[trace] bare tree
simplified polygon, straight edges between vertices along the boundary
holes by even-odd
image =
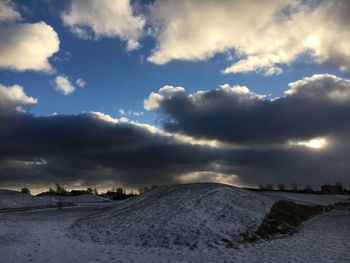
[[[273,190],[273,184],[272,183],[268,183],[266,186],[266,190],[269,190],[267,191]]]
[[[294,191],[298,191],[299,187],[297,183],[293,183],[291,186],[292,190]]]
[[[137,192],[134,192],[132,189],[129,193],[129,195],[134,196],[138,195],[137,194]]]
[[[90,187],[88,187],[87,190],[88,193],[91,194],[93,193],[93,189]]]
[[[31,194],[31,192],[28,188],[24,187],[26,188],[22,188],[21,191],[23,193],[27,194]]]
[[[56,186],[56,192],[58,195],[59,200],[58,203],[58,209],[61,209],[63,205],[63,194],[64,196],[67,192],[64,187],[60,185],[60,184],[56,182],[55,184]]]
[[[263,183],[259,183],[258,186],[260,190],[265,190],[265,187]]]
[[[120,195],[123,195],[125,191],[124,190],[122,187],[117,187],[116,189],[116,193]]]
[[[309,184],[308,183],[305,187],[304,191],[306,192],[310,192],[309,193],[313,191],[312,188],[313,187]]]
[[[49,193],[49,207],[52,207],[52,196],[55,192],[50,186]]]
[[[142,194],[151,190],[148,186],[144,186],[146,187],[140,187],[138,190],[140,194]]]
[[[340,182],[336,182],[336,184],[335,184],[339,189],[340,192],[343,192],[344,190],[343,184]]]
[[[67,193],[67,190],[62,186],[58,183],[57,182],[55,183],[56,187],[56,193],[58,194],[62,194],[60,195]]]
[[[285,189],[285,184],[281,183],[278,184],[278,188],[280,191],[284,191]]]
[[[94,188],[93,190],[93,194],[98,195],[99,193],[97,188]]]

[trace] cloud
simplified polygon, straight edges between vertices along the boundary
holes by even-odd
[[[180,175],[178,179],[180,183],[189,183],[208,182],[218,182],[226,184],[237,185],[237,176],[233,174],[224,174],[216,172],[210,171],[203,171],[199,172],[194,172],[186,174]]]
[[[119,109],[118,112],[122,115],[126,115],[126,111],[122,109]]]
[[[233,173],[237,175],[235,182],[239,184],[248,185],[256,185],[259,183],[273,183],[275,186],[281,182],[290,187],[294,182],[303,187],[309,184],[319,189],[320,185],[327,183],[343,182],[344,186],[350,183],[348,175],[350,168],[346,160],[346,156],[350,153],[350,146],[347,142],[345,147],[335,147],[322,151],[310,149],[306,147],[281,148],[259,149],[244,149],[232,151],[226,155],[226,160],[219,162],[225,167],[222,173],[226,174]]]
[[[71,83],[68,78],[64,75],[57,75],[55,79],[56,90],[57,90],[62,93],[62,94],[67,95],[74,92],[75,90],[75,88]]]
[[[291,140],[305,140],[350,131],[349,119],[350,107],[350,80],[344,79],[328,74],[319,74],[289,84],[290,89],[281,97],[271,99],[250,91],[247,87],[223,85],[219,89],[208,91],[201,91],[191,94],[186,93],[183,89],[177,88],[177,92],[165,93],[161,90],[156,93],[151,93],[144,103],[145,109],[150,110],[156,110],[164,115],[163,126],[169,132],[175,132],[201,139],[216,140],[239,145],[262,145],[285,144]]]
[[[38,100],[25,94],[22,87],[18,85],[14,85],[9,87],[3,86],[5,85],[0,84],[0,116],[6,114],[10,112],[23,112],[31,106],[37,104]]]
[[[141,111],[139,112],[131,112],[131,114],[136,116],[139,117],[145,114],[143,113],[145,112]]]
[[[330,74],[316,74],[310,77],[306,77],[301,80],[296,81],[289,84],[290,89],[285,92],[286,95],[296,95],[306,97],[311,99],[318,100],[322,99],[333,101],[336,103],[349,103],[350,99],[350,80],[341,78]]]
[[[11,1],[4,1],[0,4],[0,56],[0,68],[6,68],[21,71],[27,70],[44,71],[48,72],[53,70],[48,60],[53,54],[59,50],[59,44],[60,42],[57,34],[52,27],[43,22],[33,23],[17,23],[16,21],[21,19],[20,14],[14,9],[15,7]],[[1,23],[5,21],[7,23]]]
[[[11,0],[4,0],[0,2],[0,22],[10,22],[15,21],[23,19],[22,18],[19,12],[15,10],[15,7]]]
[[[275,60],[264,57],[254,56],[250,56],[245,59],[242,59],[238,61],[229,67],[222,71],[226,74],[231,73],[244,73],[254,71],[263,72],[264,76],[278,75],[282,73],[283,72],[281,68],[277,66],[274,65],[279,62],[279,58],[278,60],[277,56]]]
[[[132,110],[127,111],[123,109],[119,109],[118,111],[120,115],[133,115],[139,117],[145,114],[144,113],[143,111],[138,112],[136,111],[130,111]]]
[[[188,94],[181,88],[169,86],[161,90],[163,98],[157,109],[161,111],[172,109],[181,102],[181,107],[176,108],[177,114],[187,115],[195,124],[207,121],[209,126],[201,126],[201,135],[195,137],[166,132],[151,125],[132,122],[125,118],[115,118],[101,112],[89,112],[72,115],[35,116],[27,111],[17,110],[18,105],[26,110],[38,100],[25,94],[21,86],[0,87],[0,187],[17,187],[25,185],[35,189],[46,187],[54,182],[59,182],[69,188],[90,186],[107,187],[122,185],[126,187],[136,187],[149,184],[165,184],[204,181],[211,181],[234,184],[256,185],[260,182],[309,184],[316,186],[323,183],[341,181],[346,184],[350,183],[348,159],[350,152],[348,117],[349,110],[345,105],[349,104],[349,100],[341,100],[328,94],[336,89],[344,93],[349,82],[331,75],[318,75],[295,82],[289,86],[292,94],[273,100],[252,92],[246,87],[224,85],[217,90]],[[303,127],[302,132],[306,129],[305,123],[309,122],[319,132],[318,120],[322,118],[327,135],[310,140],[296,140],[291,143],[280,143],[292,139],[296,128]],[[200,141],[198,137],[215,137],[222,139],[232,133],[231,138],[239,138],[240,145],[216,143],[213,147],[209,141]],[[325,110],[311,119],[307,107],[302,103],[318,105],[317,97]],[[256,110],[256,103],[266,103],[280,105],[269,112],[263,107]],[[296,109],[302,113],[296,115],[304,120],[295,121],[293,114],[285,116],[287,108]],[[289,122],[277,123],[272,127],[271,122],[289,118],[293,118]],[[211,122],[211,110],[218,108],[215,116],[217,122]],[[246,135],[246,124],[252,122],[253,129]],[[236,130],[232,130],[232,121],[242,120],[235,125]],[[220,129],[215,126],[218,122],[225,122]],[[288,124],[283,131],[274,129]],[[249,142],[256,136],[258,144]],[[278,143],[274,143],[273,137],[278,137]],[[248,121],[245,116],[253,116]],[[223,108],[230,114],[225,115]],[[310,95],[313,91],[319,95]],[[196,113],[191,110],[194,105]],[[336,83],[335,88],[329,85]],[[227,129],[226,134],[221,131]],[[264,147],[260,147],[264,140]],[[243,116],[240,120],[237,115]]]
[[[103,37],[114,38],[116,37],[127,42],[127,49],[132,50],[137,49],[140,45],[138,41],[142,35],[145,24],[145,18],[140,15],[135,15],[129,0],[119,0],[121,1],[105,0],[96,1],[90,0],[71,0],[71,2],[68,10],[64,11],[61,15],[63,22],[67,26],[79,37],[84,39],[89,38],[93,38],[98,39]]]
[[[216,0],[186,0],[174,1],[167,0],[163,1],[157,1],[152,5],[148,21],[153,31],[157,44],[148,60],[157,64],[165,64],[173,60],[201,61],[211,58],[216,54],[234,51],[236,62],[224,69],[223,74],[256,71],[268,76],[282,73],[281,65],[290,65],[301,57],[326,66],[337,68],[343,71],[349,71],[350,54],[348,47],[350,43],[350,34],[348,14],[350,7],[349,2],[344,0],[316,1],[274,0],[252,1],[224,0],[218,5]]]
[[[151,111],[152,110],[156,110],[160,105],[165,96],[171,97],[171,94],[181,93],[185,91],[185,89],[181,87],[176,87],[169,85],[163,86],[165,87],[160,88],[158,93],[154,92],[150,93],[149,97],[148,98],[144,100],[144,106],[145,110]]]
[[[77,84],[75,85],[77,85],[81,88],[85,88],[86,84],[86,81],[80,78],[78,78],[75,83]]]
[[[24,112],[14,112],[8,110],[0,119],[0,175],[0,183],[2,187],[12,185],[29,184],[33,187],[43,186],[58,181],[66,185],[75,185],[86,186],[108,182],[110,186],[118,183],[131,187],[135,187],[147,184],[176,182],[176,175],[202,169],[217,159],[215,149],[199,145],[193,145],[184,143],[171,136],[165,135],[153,126],[132,122],[124,118],[118,119],[100,112],[90,112],[73,115],[63,115],[57,114],[46,117],[40,117]],[[31,106],[36,100],[24,94],[13,96],[15,89],[6,88],[6,94],[10,92],[11,96],[1,96],[3,107],[13,108],[13,100],[19,105]]]
[[[2,32],[0,36],[0,68],[7,68],[22,71],[26,70],[47,71],[52,71],[52,68],[48,60],[53,54],[59,50],[59,41],[57,33],[53,29],[52,27],[43,22],[39,22],[32,24],[22,24],[6,25],[0,26]]]
[[[101,114],[91,113],[86,113],[75,115],[59,115],[48,117],[34,117],[27,115],[20,117],[14,122],[2,125],[0,129],[1,139],[4,147],[0,150],[0,155],[7,166],[5,172],[1,161],[0,166],[1,173],[0,184],[21,183],[29,183],[43,185],[56,181],[71,184],[79,182],[83,185],[95,184],[105,181],[120,182],[128,186],[139,186],[145,184],[175,182],[176,175],[195,170],[201,169],[215,159],[214,154],[198,146],[188,145],[178,142],[171,138],[150,132],[147,128],[126,121],[112,121],[111,117],[107,117]],[[40,158],[47,160],[45,165],[33,165],[29,171],[23,163],[33,162]],[[22,174],[32,175],[26,179],[21,176]],[[8,131],[16,129],[15,133],[9,134]],[[191,153],[191,157],[185,157],[187,153]],[[17,164],[22,164],[26,169]]]

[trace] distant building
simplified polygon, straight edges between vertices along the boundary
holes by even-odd
[[[321,192],[324,194],[341,194],[345,191],[343,191],[343,186],[341,185],[322,185],[321,188]]]

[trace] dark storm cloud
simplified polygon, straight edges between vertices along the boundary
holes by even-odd
[[[350,81],[330,75],[315,75],[289,84],[289,90],[281,97],[272,99],[251,92],[245,87],[232,87],[225,85],[216,90],[199,92],[191,94],[186,93],[184,89],[179,87],[166,86],[157,93],[151,93],[145,103],[145,108],[149,110],[155,110],[162,114],[163,127],[170,132],[176,132],[202,139],[213,139],[235,145],[239,144],[240,148],[226,150],[219,162],[220,172],[228,174],[236,174],[240,182],[244,184],[256,184],[260,182],[271,182],[275,184],[279,182],[319,185],[323,183],[340,181],[350,184],[350,166],[347,159],[350,154],[350,96]],[[317,137],[324,137],[327,143],[323,149],[317,149],[304,145],[307,141]]]
[[[154,183],[170,183],[176,181],[176,175],[207,168],[214,161],[218,158],[217,149],[212,149],[204,146],[187,144],[171,136],[158,131],[154,127],[116,119],[98,112],[83,113],[76,115],[55,115],[43,117],[33,115],[27,112],[32,105],[36,104],[37,100],[25,94],[22,87],[17,85],[10,87],[0,86],[0,185],[12,185],[29,184],[37,187],[56,182],[60,182],[69,185],[75,183],[83,185],[94,185],[106,181],[117,182],[129,186],[137,186]]]
[[[338,78],[331,75],[316,75],[290,84],[290,90],[283,96],[272,100],[249,91],[244,87],[229,87],[227,84],[216,90],[189,94],[183,90],[171,91],[170,87],[157,93],[152,93],[145,102],[146,108],[157,110],[164,115],[163,124],[164,128],[171,132],[178,132],[199,138],[212,139],[243,145],[263,145],[282,144],[292,140],[304,140],[327,135],[348,132],[350,128],[350,81]]]
[[[188,94],[181,88],[165,87],[158,93],[153,93],[145,102],[145,108],[162,111],[165,116],[164,127],[171,131],[183,132],[194,137],[214,139],[231,143],[222,147],[210,147],[206,145],[191,144],[163,132],[154,132],[154,127],[115,119],[101,113],[83,113],[75,115],[56,115],[45,117],[36,116],[27,112],[29,107],[37,102],[34,98],[28,97],[19,86],[7,88],[0,85],[0,186],[23,186],[40,187],[50,185],[54,182],[60,182],[68,187],[101,185],[105,182],[113,182],[131,187],[136,187],[147,184],[164,184],[180,182],[187,177],[189,181],[198,180],[214,180],[218,178],[232,178],[243,184],[255,186],[258,182],[311,184],[317,186],[321,183],[342,181],[346,184],[350,183],[348,159],[350,155],[349,131],[350,95],[350,82],[330,75],[316,75],[290,84],[290,90],[282,97],[272,100],[248,91],[247,88],[224,86],[219,90]],[[298,140],[310,139],[319,136],[325,136],[328,145],[323,149],[311,149],[302,144],[298,144]],[[182,176],[193,172],[203,172],[200,177]]]
[[[246,185],[256,185],[259,183],[271,183],[276,186],[279,183],[283,183],[289,186],[295,183],[302,187],[309,185],[318,188],[320,184],[342,182],[346,187],[350,187],[350,168],[348,160],[348,156],[350,156],[350,148],[348,144],[347,147],[327,149],[319,151],[301,147],[299,148],[260,150],[252,149],[238,150],[232,151],[226,155],[226,159],[222,161],[222,165],[228,165],[225,173],[237,173],[239,182]]]
[[[0,183],[47,183],[56,181],[65,182],[72,182],[80,180],[86,184],[92,184],[105,180],[118,181],[130,186],[136,186],[144,184],[173,182],[175,174],[189,172],[195,169],[202,169],[216,159],[214,151],[201,146],[193,146],[182,143],[168,136],[152,132],[146,127],[128,122],[115,123],[104,119],[103,115],[95,113],[84,113],[76,115],[58,115],[47,117],[38,117],[25,113],[17,113],[1,117],[0,136],[0,142],[2,146],[0,150],[0,168],[1,172]]]

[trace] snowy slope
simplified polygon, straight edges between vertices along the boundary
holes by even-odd
[[[268,192],[262,192],[262,195],[263,194],[270,197],[275,197],[279,199],[285,199],[293,201],[297,203],[311,205],[330,205],[350,199],[350,195],[330,195],[310,194],[294,193],[286,192],[274,191],[270,191]]]
[[[236,248],[217,247],[192,249],[182,246],[173,247],[173,249],[167,249],[163,247],[154,247],[111,244],[91,242],[90,240],[81,241],[70,236],[67,232],[71,224],[77,219],[108,210],[119,202],[112,202],[108,203],[98,203],[74,206],[60,210],[56,209],[7,213],[0,214],[0,262],[39,262],[62,263],[91,262],[109,263],[113,262],[132,263],[138,262],[143,263],[149,262],[156,263],[210,263],[214,262],[227,263],[269,263],[273,262],[294,263],[348,263],[350,255],[349,245],[350,241],[350,211],[335,211],[323,214],[305,222],[296,234],[272,240],[262,240],[258,242],[241,244]]]
[[[96,195],[90,194],[82,194],[84,195],[72,196],[67,197],[67,200],[69,200],[69,202],[78,203],[98,202],[109,202],[110,200]]]
[[[47,201],[39,197],[34,196],[15,191],[7,190],[0,190],[0,209],[7,208],[12,208],[31,207],[42,206],[49,205]]]
[[[125,201],[117,207],[103,213],[84,218],[75,222],[71,228],[72,235],[83,240],[90,240],[128,245],[172,248],[175,244],[192,248],[200,247],[204,245],[209,247],[235,245],[241,237],[239,235],[249,231],[255,231],[265,215],[273,204],[274,199],[256,193],[226,185],[210,183],[165,186],[159,187],[138,197]]]
[[[107,202],[111,200],[95,195],[91,194],[81,194],[83,195],[71,196],[65,196],[61,197],[61,201],[63,202],[72,203],[83,203],[102,202]],[[52,201],[56,201],[57,202],[59,201],[59,197],[54,195],[51,196],[52,199]],[[49,201],[50,197],[50,196],[46,195],[41,197],[43,199]]]
[[[350,211],[337,210],[317,216],[302,224],[296,234],[271,240],[261,240],[257,242],[240,244],[234,248],[227,248],[222,239],[228,236],[233,240],[238,238],[237,234],[245,229],[253,230],[256,223],[260,221],[262,214],[266,213],[273,200],[281,200],[279,196],[266,195],[238,189],[229,186],[210,184],[185,185],[161,187],[136,198],[115,202],[86,203],[61,209],[47,209],[32,211],[21,211],[14,213],[1,213],[0,218],[0,262],[50,262],[54,263],[97,262],[121,262],[125,263],[140,262],[162,263],[167,262],[199,263],[206,262],[231,262],[263,263],[268,262],[309,263],[327,262],[342,263],[349,262],[350,227]],[[197,249],[193,244],[197,238]]]

